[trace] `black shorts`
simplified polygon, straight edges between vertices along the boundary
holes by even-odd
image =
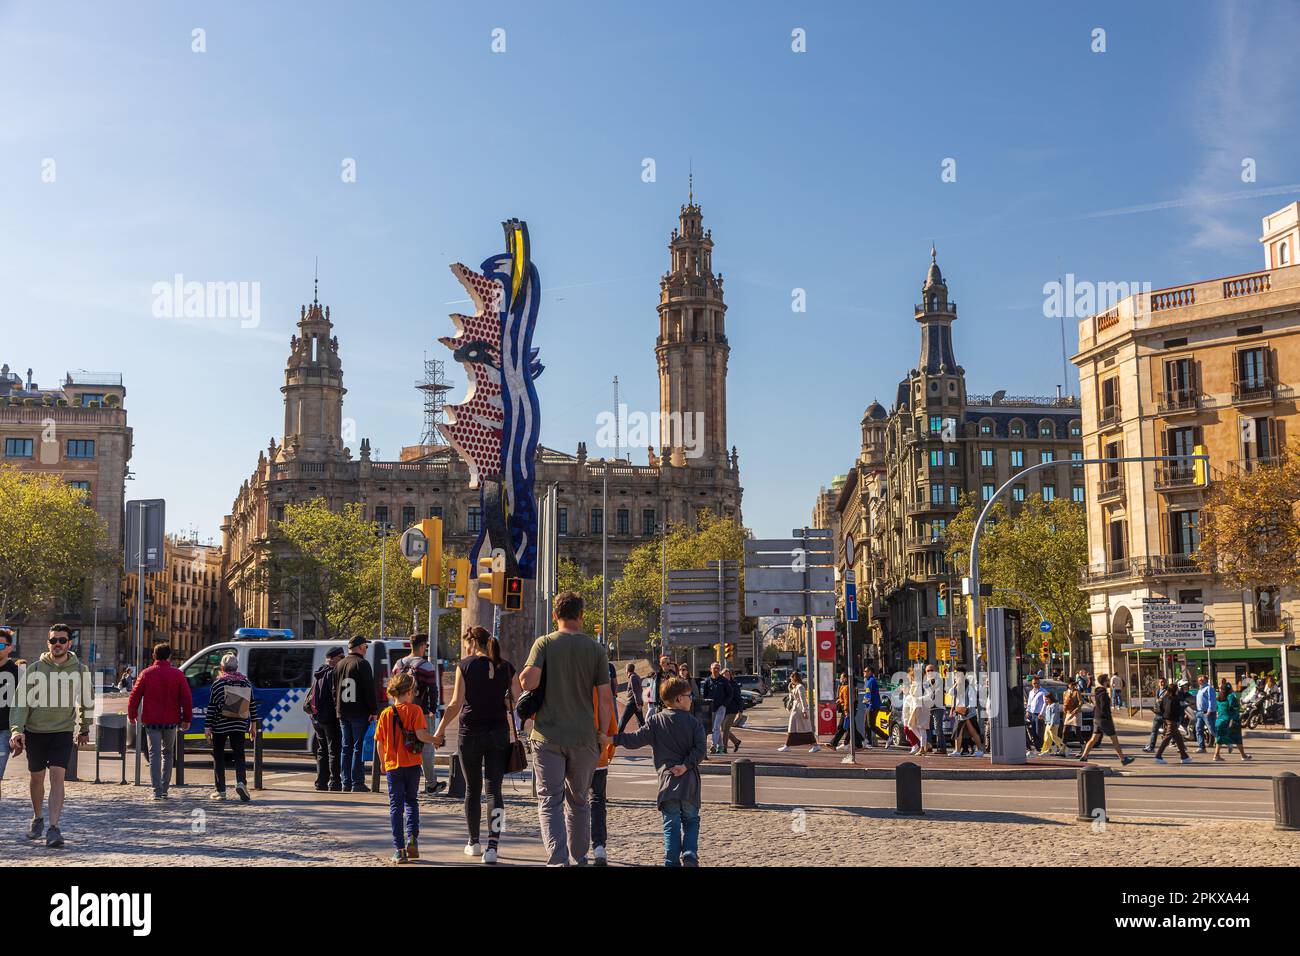
[[[58,767],[66,770],[71,760],[73,749],[74,736],[72,731],[66,732],[44,733],[27,732],[24,736],[24,743],[30,772],[34,773],[43,771],[50,767]]]
[[[1113,719],[1107,718],[1101,718],[1094,721],[1093,732],[1093,736],[1117,736]]]

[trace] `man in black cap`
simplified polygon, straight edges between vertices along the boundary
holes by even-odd
[[[369,641],[357,634],[348,641],[348,654],[342,658],[335,671],[334,699],[341,730],[341,772],[343,792],[369,792],[370,788],[366,785],[363,752],[363,743],[369,723],[375,720],[378,712],[373,672],[366,656]]]
[[[324,663],[315,671],[304,707],[311,718],[314,734],[313,750],[318,770],[315,786],[316,791],[342,791],[340,771],[341,743],[341,730],[338,715],[335,708],[335,669],[345,654],[343,647],[335,646],[327,651]]]

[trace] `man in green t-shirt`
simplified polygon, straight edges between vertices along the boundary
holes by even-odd
[[[614,701],[609,675],[608,656],[604,646],[583,632],[584,601],[576,592],[563,591],[554,598],[554,614],[557,630],[535,640],[519,679],[524,690],[534,690],[545,681],[543,700],[532,730],[541,833],[549,856],[548,865],[561,866],[586,858],[590,840],[590,812],[588,796],[599,752],[597,726],[606,727],[614,716]]]

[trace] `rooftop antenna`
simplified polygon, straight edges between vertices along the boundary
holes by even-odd
[[[1062,364],[1063,382],[1068,385],[1070,381],[1069,376],[1064,322],[1065,308],[1061,308],[1059,318]],[[1060,265],[1060,258],[1058,255],[1058,274],[1062,289],[1064,289],[1064,277],[1059,273]],[[1069,391],[1070,398],[1074,397],[1072,387]]]
[[[424,392],[424,421],[420,443],[427,446],[440,443],[439,427],[444,421],[445,397],[451,386],[446,382],[444,361],[439,359],[429,359],[426,351],[424,359],[424,380],[415,384],[416,389]]]
[[[622,427],[621,416],[621,410],[619,402],[619,380],[617,375],[613,378],[614,396],[614,404],[616,419],[616,447],[615,462],[621,459],[621,431]]]
[[[319,305],[318,298],[318,256],[315,257],[314,275],[313,305]]]
[[[693,205],[693,159],[688,156],[688,205]]]

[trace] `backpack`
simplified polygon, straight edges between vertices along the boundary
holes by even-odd
[[[251,687],[231,684],[223,686],[223,696],[221,712],[221,716],[226,719],[249,721],[251,700]]]
[[[424,746],[414,730],[406,730],[399,716],[397,705],[391,705],[389,709],[397,728],[401,734],[403,744],[409,753],[415,755],[421,754]]]
[[[437,665],[425,668],[420,665],[427,663],[423,658],[413,657],[406,657],[399,660],[393,667],[392,676],[408,673],[417,682],[413,702],[425,712],[433,712],[437,706]]]
[[[333,696],[326,683],[333,675],[332,670],[313,679],[303,703],[303,710],[309,715],[315,718],[318,714],[318,700],[324,699],[331,700]]]

